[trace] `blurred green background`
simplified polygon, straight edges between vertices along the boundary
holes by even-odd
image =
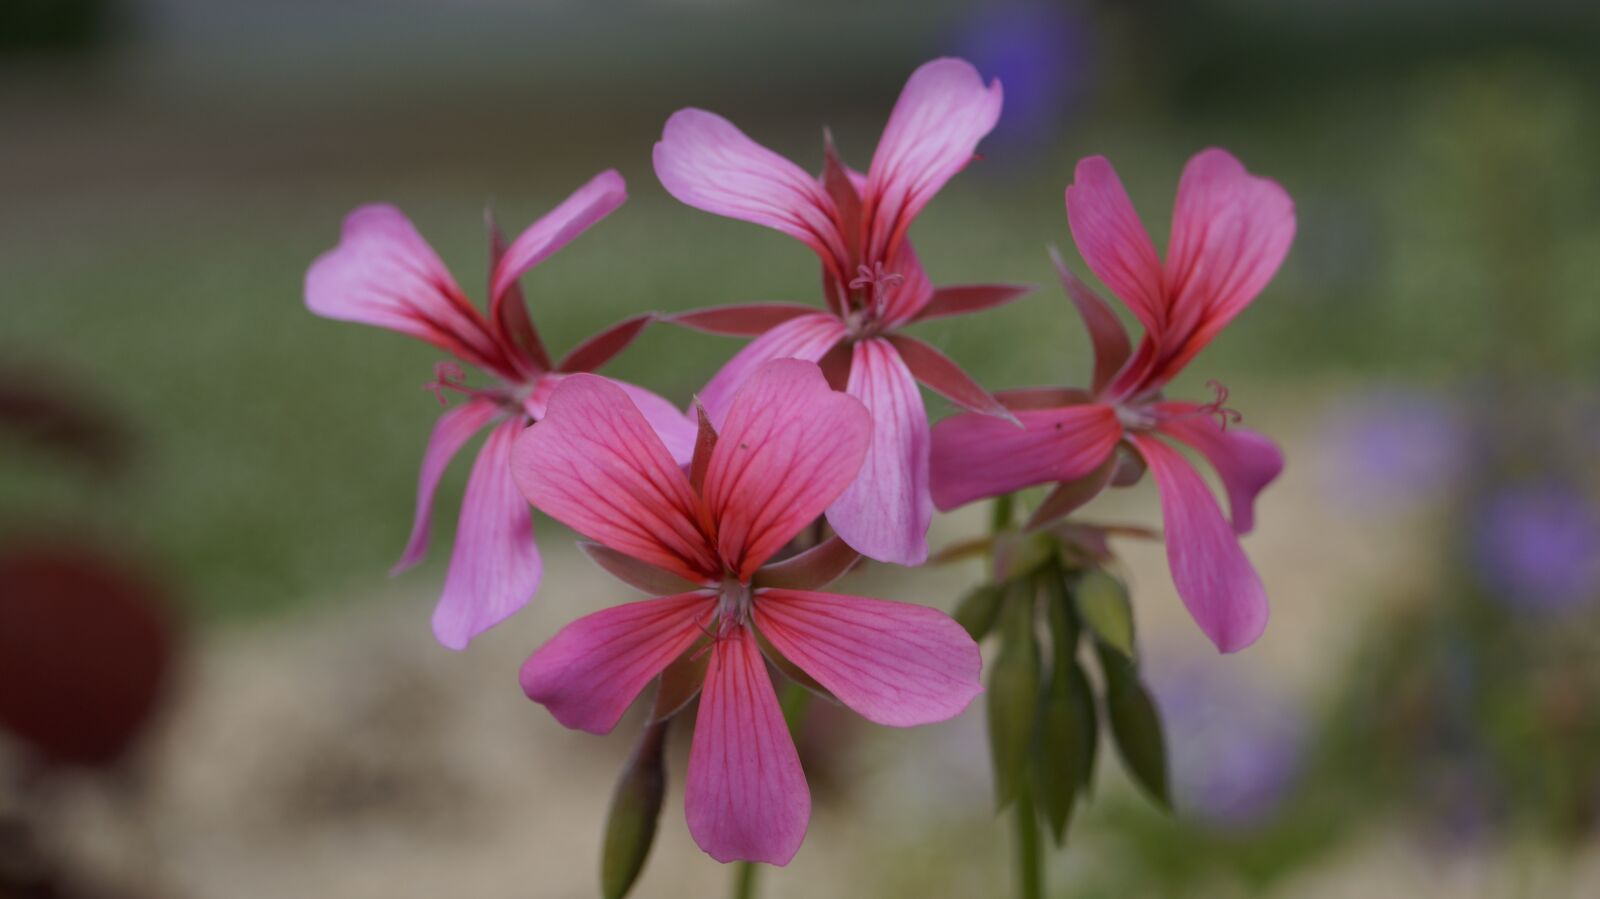
[[[558,347],[638,309],[674,310],[751,298],[812,300],[813,261],[781,237],[681,208],[654,182],[647,154],[665,116],[686,104],[716,109],[810,168],[820,164],[820,126],[831,125],[848,158],[863,166],[905,73],[932,54],[962,51],[985,14],[960,4],[625,4],[600,10],[567,3],[74,2],[99,23],[70,54],[14,53],[1,86],[0,251],[7,295],[0,327],[7,363],[79,382],[138,435],[138,480],[83,497],[32,467],[6,466],[5,494],[31,510],[71,507],[179,569],[197,613],[213,617],[288,607],[331,580],[361,580],[393,560],[433,402],[420,388],[439,353],[386,334],[311,320],[300,305],[300,278],[312,258],[335,243],[339,218],[357,203],[384,199],[405,208],[470,290],[484,279],[480,209],[491,201],[509,229],[529,221],[598,169],[616,166],[629,180],[632,199],[620,214],[526,279],[537,321]],[[1594,17],[1536,4],[1243,3],[1073,5],[1057,101],[952,184],[915,232],[938,281],[1026,279],[1045,286],[1031,301],[987,317],[930,327],[930,336],[992,386],[1082,377],[1086,348],[1050,277],[1044,246],[1069,243],[1060,194],[1078,157],[1103,152],[1116,162],[1152,229],[1161,234],[1178,170],[1193,150],[1220,143],[1292,191],[1302,224],[1290,261],[1270,291],[1208,355],[1205,375],[1231,382],[1246,407],[1250,378],[1278,384],[1335,376],[1470,377],[1494,363],[1561,380],[1592,374],[1600,342],[1600,182]],[[613,370],[684,402],[734,348],[729,342],[655,330]]]
[[[395,594],[384,578],[408,531],[417,466],[437,405],[421,387],[441,353],[392,334],[313,318],[302,306],[301,278],[352,206],[377,199],[401,205],[475,298],[485,277],[482,207],[515,232],[601,168],[620,168],[632,195],[622,210],[523,279],[534,317],[556,352],[624,315],[757,299],[815,300],[816,261],[789,238],[681,207],[653,179],[648,152],[668,114],[689,104],[713,109],[810,170],[820,167],[822,126],[830,126],[847,160],[863,169],[905,75],[933,55],[961,54],[1006,82],[1004,126],[922,216],[912,234],[935,282],[1022,280],[1042,285],[1034,296],[990,315],[923,326],[922,333],[991,387],[1085,379],[1088,344],[1053,281],[1045,248],[1059,244],[1075,267],[1061,196],[1079,157],[1103,153],[1114,161],[1159,245],[1182,163],[1203,146],[1223,145],[1296,198],[1299,236],[1281,275],[1173,390],[1180,394],[1220,378],[1251,425],[1285,439],[1293,477],[1325,470],[1299,461],[1327,448],[1341,402],[1399,388],[1429,397],[1428,409],[1469,407],[1479,432],[1533,434],[1519,472],[1571,457],[1579,495],[1594,497],[1592,451],[1600,434],[1600,8],[1591,3],[1358,0],[1027,3],[515,2],[508,0],[10,0],[0,21],[0,373],[72,394],[125,432],[132,458],[125,477],[97,480],[19,440],[0,444],[0,536],[71,531],[126,549],[165,574],[205,641],[325,619],[331,606]],[[1389,604],[1341,540],[1309,523],[1350,485],[1306,481],[1262,526],[1277,542],[1253,550],[1282,608],[1343,604],[1338,588],[1296,582],[1298,559],[1346,571],[1366,610]],[[1453,511],[1418,524],[1386,507],[1362,507],[1340,521],[1354,539],[1386,544],[1409,597],[1451,593]],[[738,344],[659,327],[606,370],[685,403]],[[440,582],[465,464],[444,481],[431,561],[408,579],[407,651],[441,653],[421,639],[426,595]],[[1379,456],[1419,454],[1422,471],[1453,465],[1453,450],[1401,434]],[[1291,657],[1318,644],[1314,627],[1286,625],[1268,656]],[[1441,507],[1452,510],[1481,492],[1455,484]],[[1131,845],[1175,845],[1129,825]],[[1149,496],[1129,512],[1153,521]],[[1315,692],[1343,696],[1337,678]],[[1493,419],[1503,403],[1523,417]]]

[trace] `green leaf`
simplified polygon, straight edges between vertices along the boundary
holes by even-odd
[[[951,616],[969,633],[974,641],[981,641],[993,628],[999,616],[1005,592],[997,585],[985,584],[971,590],[959,603]]]
[[[621,899],[628,894],[642,870],[652,846],[663,801],[665,786],[663,750],[667,721],[658,721],[647,727],[615,788],[604,833],[601,866],[602,895],[607,899]]]
[[[1102,569],[1090,569],[1080,577],[1074,590],[1079,614],[1100,641],[1116,650],[1130,660],[1134,654],[1134,626],[1132,610],[1126,590],[1122,584]]]
[[[1164,808],[1171,810],[1165,742],[1157,708],[1130,661],[1125,656],[1103,651],[1099,654],[1106,679],[1106,708],[1114,739],[1127,770],[1153,800]]]
[[[1004,625],[1000,652],[990,670],[987,693],[987,714],[992,763],[994,767],[997,807],[1003,809],[1016,799],[1026,780],[1026,771],[1038,712],[1040,667],[1037,643],[1033,631],[1033,593],[1031,581],[1020,581],[1009,586],[1004,603]]]

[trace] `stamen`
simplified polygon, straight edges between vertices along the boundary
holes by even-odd
[[[423,385],[423,389],[434,394],[441,406],[448,405],[448,400],[444,392],[448,391],[474,398],[485,398],[500,402],[506,399],[503,391],[486,391],[467,386],[465,382],[466,375],[462,368],[454,362],[445,361],[436,363],[434,369],[434,380]]]
[[[902,274],[888,272],[881,261],[875,263],[870,267],[864,264],[858,267],[858,276],[849,282],[849,287],[853,290],[871,289],[870,306],[875,313],[881,314],[885,310],[889,290],[906,280]]]
[[[1218,381],[1213,379],[1207,382],[1208,387],[1213,390],[1215,397],[1211,402],[1197,408],[1194,413],[1216,417],[1219,428],[1225,431],[1229,424],[1237,424],[1241,422],[1243,417],[1241,413],[1225,406],[1229,393],[1228,389]]]

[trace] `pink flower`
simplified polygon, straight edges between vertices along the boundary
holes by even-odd
[[[837,539],[775,566],[766,562],[818,516],[855,478],[872,440],[872,421],[858,400],[831,391],[816,364],[776,359],[755,370],[733,397],[719,436],[707,424],[687,475],[619,387],[598,377],[574,376],[553,392],[546,417],[519,437],[512,455],[515,479],[532,504],[599,544],[584,546],[606,570],[661,598],[627,603],[578,619],[531,656],[520,671],[522,688],[567,727],[607,734],[648,682],[681,657],[706,662],[684,798],[688,823],[696,842],[717,861],[748,860],[784,865],[803,840],[810,813],[809,792],[763,661],[763,651],[780,653],[849,707],[878,724],[906,726],[942,721],[960,713],[979,692],[980,651],[963,629],[940,611],[913,605],[815,591],[859,558]]]
[[[1204,632],[1225,653],[1252,644],[1265,628],[1268,612],[1265,590],[1236,538],[1252,529],[1254,499],[1283,469],[1282,453],[1270,440],[1252,431],[1225,426],[1239,415],[1223,406],[1227,393],[1217,384],[1217,399],[1205,404],[1164,399],[1163,388],[1271,279],[1287,252],[1296,227],[1292,202],[1278,183],[1250,175],[1234,157],[1217,148],[1198,153],[1185,168],[1178,192],[1168,256],[1163,266],[1110,163],[1098,156],[1081,161],[1065,198],[1074,239],[1088,265],[1144,325],[1145,334],[1136,353],[1111,307],[1056,260],[1067,291],[1087,325],[1096,352],[1092,390],[1025,389],[998,394],[1026,427],[1025,431],[984,416],[959,415],[933,428],[933,498],[941,510],[1040,483],[1062,482],[1034,514],[1034,525],[1061,516],[1096,495],[1118,472],[1118,445],[1130,447],[1153,473],[1162,500],[1169,561],[1179,594]],[[1189,445],[1214,466],[1230,499],[1231,527],[1198,472],[1167,441]]]
[[[1010,285],[979,285],[934,289],[905,236],[912,221],[938,190],[973,158],[976,145],[996,124],[1003,99],[998,81],[986,86],[970,63],[944,58],[920,67],[910,78],[895,107],[865,176],[845,169],[828,142],[824,175],[815,179],[793,163],[752,141],[724,118],[699,109],[682,109],[670,118],[654,151],[655,170],[666,189],[680,200],[699,209],[771,227],[804,241],[821,258],[827,314],[799,304],[765,303],[709,309],[675,316],[675,322],[713,333],[759,337],[737,354],[711,381],[699,398],[714,424],[721,425],[738,386],[767,359],[791,357],[821,362],[832,380],[865,405],[873,417],[873,440],[860,476],[827,511],[828,520],[849,545],[875,560],[917,565],[927,557],[926,533],[933,513],[928,493],[928,425],[917,380],[968,409],[1009,418],[1005,409],[938,350],[897,330],[908,323],[991,308],[1022,295],[1028,289]]]
[[[531,418],[537,421],[553,388],[569,374],[597,369],[622,349],[653,319],[650,315],[635,316],[587,340],[557,362],[552,362],[528,315],[517,279],[619,206],[626,198],[625,183],[614,170],[594,178],[508,245],[490,221],[490,304],[487,318],[468,300],[432,249],[398,209],[385,205],[362,206],[346,217],[340,244],[314,262],[306,277],[306,305],[319,316],[380,326],[424,340],[494,377],[496,386],[480,390],[466,386],[459,366],[441,363],[431,390],[463,393],[468,401],[441,415],[429,441],[420,474],[414,526],[395,574],[421,561],[428,545],[433,494],[448,462],[477,431],[495,425],[474,464],[460,514],[458,533],[443,592],[433,616],[433,630],[440,643],[455,650],[518,610],[536,591],[542,572],[529,509],[513,484],[508,466],[513,440]],[[621,385],[680,457],[688,460],[695,431],[669,401],[632,385]]]

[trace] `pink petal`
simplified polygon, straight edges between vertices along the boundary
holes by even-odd
[[[628,396],[659,438],[675,462],[680,466],[687,465],[692,458],[697,430],[695,423],[670,401],[650,391],[627,382],[607,378],[610,382],[621,388]]]
[[[1264,587],[1202,478],[1178,452],[1152,436],[1135,434],[1129,437],[1146,460],[1160,490],[1169,564],[1178,593],[1202,630],[1224,654],[1240,650],[1254,642],[1266,628],[1269,611]]]
[[[1051,256],[1065,289],[1083,321],[1090,337],[1094,356],[1092,389],[1095,394],[1101,394],[1125,364],[1133,351],[1126,331],[1108,303],[1073,274],[1056,251],[1052,247]]]
[[[798,757],[753,634],[743,627],[714,643],[696,720],[685,790],[685,809],[689,830],[696,843],[715,860],[725,863],[740,860],[786,865],[793,857],[804,839],[810,813],[810,795]]]
[[[871,435],[871,423],[860,403],[830,389],[816,364],[790,359],[770,361],[753,373],[736,395],[707,470],[703,495],[713,518],[723,560],[744,582],[796,534],[820,515],[860,471]]]
[[[498,314],[502,301],[518,278],[618,208],[627,198],[626,185],[621,175],[614,170],[607,170],[599,174],[581,187],[559,205],[529,227],[513,241],[496,267],[491,279],[491,292],[494,311]]]
[[[680,467],[622,387],[597,375],[580,374],[568,377],[552,392],[544,419],[526,430],[517,442],[511,461],[516,483],[533,505],[592,540],[700,584],[720,575],[721,567],[702,529],[701,507]]]
[[[1077,165],[1073,183],[1066,189],[1066,203],[1070,227],[1079,250],[1087,264],[1110,290],[1126,304],[1148,331],[1162,332],[1166,316],[1161,262],[1114,169],[1104,157],[1096,156],[1081,160]]]
[[[1282,472],[1284,465],[1283,453],[1271,439],[1255,431],[1238,427],[1221,428],[1214,419],[1195,411],[1193,404],[1161,403],[1161,413],[1170,416],[1159,426],[1161,431],[1199,451],[1217,471],[1228,494],[1233,528],[1240,536],[1253,530],[1255,501],[1260,492]]]
[[[430,436],[420,472],[413,528],[401,558],[391,570],[391,575],[405,571],[419,562],[425,555],[429,540],[433,499],[440,478],[453,457],[469,439],[492,420],[497,412],[497,405],[489,400],[473,399],[444,413],[438,420]]]
[[[524,662],[518,679],[526,696],[543,704],[563,726],[598,734],[609,733],[648,682],[691,647],[702,634],[700,617],[713,611],[715,601],[703,591],[623,604],[581,618],[566,626]]]
[[[1002,88],[997,80],[986,86],[975,68],[961,59],[945,58],[924,64],[911,75],[899,98],[882,135],[868,171],[867,182],[862,193],[869,221],[868,259],[886,259],[903,237],[912,220],[943,185],[973,159],[978,142],[995,127],[1002,105]]]
[[[522,420],[508,420],[492,430],[474,465],[463,500],[455,543],[442,595],[431,619],[435,636],[442,645],[455,650],[464,649],[472,638],[501,622],[523,606],[536,591],[542,574],[542,563],[534,538],[531,512],[512,480],[510,462],[514,444],[523,428]]]
[[[305,284],[305,304],[314,313],[332,319],[358,322],[383,327],[427,341],[471,363],[509,371],[509,365],[478,312],[471,305],[433,250],[399,210],[386,204],[359,207],[345,218],[340,244],[317,259],[308,271]]]
[[[805,242],[839,275],[849,254],[840,238],[837,209],[816,179],[785,158],[755,143],[727,120],[702,109],[683,109],[671,115],[653,152],[654,169],[666,190],[681,202],[701,210],[773,228]]]
[[[911,604],[824,593],[766,589],[758,594],[754,606],[756,626],[773,647],[828,689],[846,705],[873,722],[890,726],[912,726],[946,720],[962,712],[982,690],[979,679],[981,656],[978,646],[962,627],[942,611]]]
[[[624,320],[592,336],[577,346],[556,364],[556,370],[565,373],[587,372],[597,370],[628,346],[656,317],[653,313],[644,313]]]
[[[1014,421],[1013,415],[1003,404],[979,385],[951,360],[929,344],[904,334],[895,334],[887,337],[914,378],[951,401],[969,410]]]
[[[1272,180],[1250,175],[1238,161],[1225,151],[1213,148],[1200,152],[1187,163],[1178,190],[1166,271],[1174,329],[1188,338],[1164,367],[1161,378],[1170,378],[1258,295],[1278,270],[1289,249],[1297,226],[1293,203],[1283,188]]]
[[[859,476],[828,509],[828,520],[842,539],[855,549],[874,560],[909,566],[921,564],[928,555],[926,536],[933,510],[928,491],[929,425],[915,380],[893,345],[880,338],[855,343],[846,392],[862,401],[872,418],[871,445]]]
[[[763,334],[777,326],[798,317],[816,314],[816,307],[796,303],[774,302],[761,302],[693,310],[672,316],[667,321],[695,330],[720,335],[753,337]]]
[[[1028,294],[1035,288],[1031,285],[1011,284],[979,284],[942,287],[935,290],[929,301],[912,320],[919,321],[969,314],[999,307]]]
[[[999,495],[1037,484],[1074,480],[1092,472],[1111,454],[1124,431],[1112,408],[1099,403],[1048,409],[1027,409],[1016,412],[1024,428],[986,415],[964,414],[942,420],[934,427],[931,460],[933,502],[943,511],[975,500]]]
[[[833,316],[820,313],[813,313],[807,316],[797,317],[775,327],[749,344],[726,363],[699,394],[699,400],[715,426],[721,428],[735,393],[754,370],[772,359],[794,358],[817,362],[846,335],[845,327]]]

